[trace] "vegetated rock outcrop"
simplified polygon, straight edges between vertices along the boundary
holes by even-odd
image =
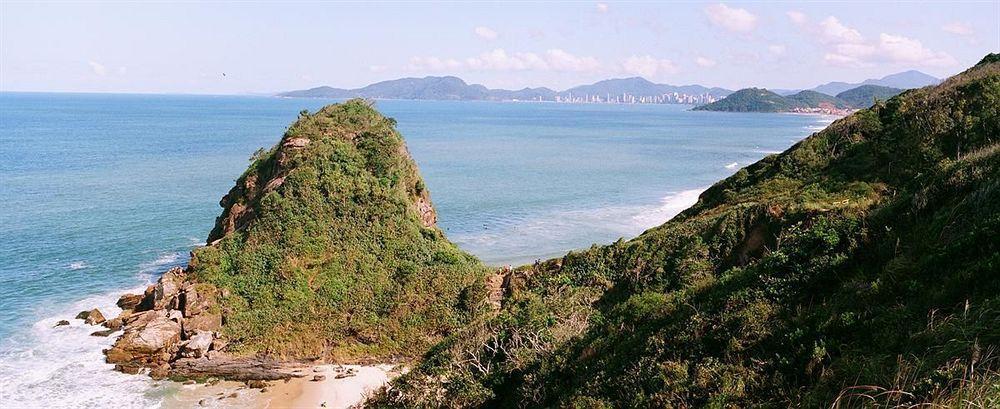
[[[371,407],[856,407],[1000,407],[1000,123],[1000,63],[994,53],[974,67],[935,86],[907,92],[842,119],[777,155],[770,156],[707,189],[691,209],[633,239],[577,252],[512,272],[498,311],[486,313],[430,350],[419,365],[368,402]]]
[[[119,318],[124,333],[106,353],[108,361],[122,371],[134,373],[149,368],[153,377],[196,378],[213,376],[239,380],[288,378],[280,362],[322,359],[337,361],[384,361],[413,358],[487,308],[484,279],[488,269],[445,239],[438,227],[429,193],[391,118],[383,117],[365,101],[353,100],[323,108],[312,115],[304,111],[275,147],[255,153],[250,166],[219,204],[224,208],[208,238],[209,245],[196,249],[187,268],[170,270],[142,295],[124,295],[117,304],[125,310]]]

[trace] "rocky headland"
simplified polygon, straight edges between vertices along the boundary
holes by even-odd
[[[448,241],[437,227],[428,192],[392,121],[358,99],[302,114],[273,149],[260,152],[221,203],[223,210],[205,246],[194,250],[188,267],[171,269],[143,293],[121,296],[121,315],[108,319],[98,310],[83,311],[77,318],[122,333],[105,356],[120,371],[189,382],[227,379],[265,390],[281,384],[307,385],[359,375],[343,367],[308,369],[317,363],[408,363],[412,368],[366,402],[372,407],[821,407],[891,406],[993,407],[1000,403],[1000,319],[999,276],[1000,188],[1000,57],[992,53],[976,66],[933,87],[909,91],[844,118],[780,154],[767,157],[709,188],[689,210],[639,236],[516,269],[489,269]]]

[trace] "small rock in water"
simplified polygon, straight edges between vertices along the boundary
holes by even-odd
[[[196,383],[196,381],[192,380],[188,380],[182,383],[185,385],[191,385]]]
[[[322,407],[326,407],[327,405],[325,401],[323,402],[322,402],[320,406]]]
[[[314,368],[313,367],[313,372],[323,372],[323,369],[318,367]]]
[[[316,382],[318,381],[322,381],[326,379],[326,376],[324,375],[314,375],[314,378],[313,376],[312,381]]]
[[[54,327],[65,326],[70,324],[69,321],[65,320],[61,320],[57,322]]]
[[[230,398],[237,398],[238,396],[238,394],[234,392],[227,396]]]
[[[261,388],[260,391],[262,393],[266,393],[268,390],[268,388],[264,387],[266,388]]]
[[[92,310],[80,312],[76,317],[76,319],[82,319],[86,323],[91,325],[95,325],[103,323],[106,319],[105,318],[98,309],[92,309]]]
[[[207,405],[207,399],[202,399],[198,401],[199,406],[203,406]]]
[[[96,331],[90,334],[92,336],[102,337],[106,337],[110,335],[116,331],[115,329],[108,329],[106,330]]]

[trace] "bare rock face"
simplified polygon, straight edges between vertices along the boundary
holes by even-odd
[[[184,280],[184,271],[179,267],[174,267],[166,272],[158,281],[154,288],[153,299],[153,303],[154,309],[170,308],[175,310],[178,306],[176,305],[176,297],[180,291]]]
[[[92,309],[92,310],[80,312],[75,318],[84,320],[85,323],[91,325],[98,325],[106,321],[106,320],[102,313],[97,309]]]
[[[169,312],[153,310],[138,314],[126,324],[125,331],[112,348],[106,351],[107,362],[128,366],[136,366],[149,367],[155,369],[172,358],[181,339],[181,325],[175,321],[169,319]]]
[[[207,355],[212,345],[214,338],[213,332],[198,330],[191,336],[189,336],[188,340],[181,343],[180,348],[180,356],[188,358],[199,358]]]

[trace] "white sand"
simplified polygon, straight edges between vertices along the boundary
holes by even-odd
[[[362,403],[367,396],[400,374],[398,366],[390,364],[368,366],[327,364],[298,369],[295,373],[306,376],[291,379],[287,382],[279,381],[271,381],[265,392],[247,387],[242,383],[232,382],[221,382],[213,386],[206,386],[201,384],[179,386],[179,393],[166,399],[163,408],[196,408],[200,407],[223,408],[307,409],[320,408],[348,408]],[[314,375],[322,375],[326,377],[323,381],[312,381]],[[337,374],[354,374],[337,380]]]
[[[304,371],[307,377],[294,379],[286,384],[277,384],[262,395],[258,401],[263,407],[273,409],[296,408],[349,408],[362,402],[371,393],[399,374],[394,371],[395,365],[360,366],[356,365],[320,365]],[[323,381],[312,381],[314,375],[327,376]],[[355,374],[337,379],[337,374]]]

